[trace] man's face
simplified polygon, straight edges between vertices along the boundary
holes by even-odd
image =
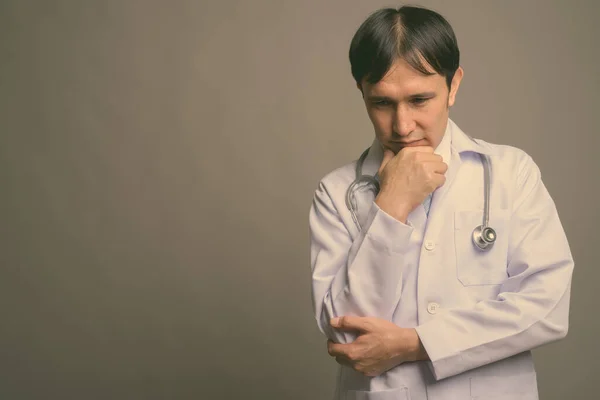
[[[429,146],[436,148],[441,141],[445,132],[450,108],[454,103],[456,94],[463,72],[461,68],[457,70],[449,90],[444,77],[438,74],[426,76],[414,69],[403,60],[399,58],[391,67],[385,76],[375,84],[370,84],[365,81],[359,87],[362,91],[367,111],[374,127],[376,136],[384,147],[398,153],[402,148],[412,146]]]

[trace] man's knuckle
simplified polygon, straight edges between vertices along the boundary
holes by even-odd
[[[358,361],[359,358],[357,352],[353,350],[349,350],[346,355],[349,360],[354,361]]]

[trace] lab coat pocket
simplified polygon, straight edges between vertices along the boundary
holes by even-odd
[[[507,261],[509,225],[509,212],[505,209],[490,209],[488,225],[496,231],[496,239],[492,247],[482,251],[474,244],[472,236],[474,229],[483,223],[483,210],[469,210],[455,211],[455,222],[454,241],[455,245],[457,277],[464,286],[485,285],[497,285],[503,283],[507,277]]]
[[[401,387],[388,390],[378,391],[370,391],[348,390],[346,395],[345,400],[410,400],[409,391],[407,387]]]

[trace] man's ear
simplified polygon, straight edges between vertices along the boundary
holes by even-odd
[[[449,96],[448,101],[448,106],[451,107],[455,103],[456,95],[464,74],[463,68],[459,66],[454,75],[451,84]]]

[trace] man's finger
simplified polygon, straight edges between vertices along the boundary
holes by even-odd
[[[347,365],[345,366],[353,367],[353,366],[352,362],[345,357],[343,356],[339,356],[334,358],[337,360],[335,361],[342,365]]]
[[[365,332],[369,331],[371,325],[366,317],[346,316],[342,317],[334,318],[329,322],[333,328],[344,330],[352,330],[356,331]]]
[[[329,339],[327,342],[327,346],[328,352],[330,356],[334,356],[336,355],[335,348],[336,343]]]
[[[432,162],[428,163],[433,171],[437,173],[444,174],[446,173],[448,169],[448,165],[444,162],[434,161],[436,162]]]
[[[402,149],[402,151],[407,152],[417,152],[434,153],[434,148],[430,146],[412,146],[410,147],[406,147]]]
[[[349,348],[350,344],[340,344],[329,341],[328,344],[328,352],[330,356],[342,356],[347,357],[347,352]]]
[[[379,171],[380,176],[381,174],[381,173],[387,164],[394,156],[395,155],[393,151],[389,149],[385,148],[384,147],[383,159],[380,166]]]

